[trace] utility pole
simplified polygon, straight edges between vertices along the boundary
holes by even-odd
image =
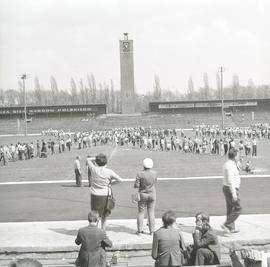
[[[25,136],[27,136],[27,113],[26,104],[27,106],[26,101],[26,94],[25,85],[25,81],[27,77],[27,75],[26,74],[22,74],[20,78],[22,79],[23,83],[24,100],[24,114],[25,130]]]
[[[222,123],[222,133],[224,129],[224,102],[223,87],[223,76],[224,68],[222,67],[220,67],[220,82],[221,98],[221,107]]]

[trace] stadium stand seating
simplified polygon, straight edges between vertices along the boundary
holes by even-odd
[[[54,129],[61,129],[65,131],[88,131],[94,129],[105,129],[129,127],[137,127],[139,126],[157,128],[180,128],[184,129],[191,128],[195,125],[199,125],[203,124],[208,125],[221,125],[221,114],[217,112],[215,113],[196,113],[174,114],[157,114],[151,113],[139,115],[137,114],[133,116],[129,115],[104,115],[94,118],[77,117],[53,118],[45,118],[33,119],[31,123],[27,123],[28,133],[41,133],[42,130],[51,128]],[[270,121],[270,113],[264,112],[256,112],[253,120],[250,112],[242,113],[234,113],[230,116],[225,116],[225,127],[246,126],[256,123],[265,123]],[[0,119],[0,135],[9,134],[23,134],[25,129],[22,120],[18,126],[18,121],[14,119]]]

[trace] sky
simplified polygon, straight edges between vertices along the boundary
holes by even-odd
[[[203,73],[208,73],[210,87],[216,88],[216,72],[220,66],[224,66],[224,85],[231,85],[233,74],[238,74],[242,85],[246,85],[249,79],[253,80],[256,85],[270,84],[270,1],[266,0],[0,0],[0,89],[17,89],[19,75],[25,73],[29,76],[26,82],[26,87],[30,90],[34,88],[34,79],[37,75],[43,88],[50,89],[50,79],[52,75],[56,78],[59,89],[70,90],[70,80],[72,76],[78,84],[81,78],[86,83],[87,74],[94,73],[97,83],[109,83],[112,78],[116,89],[120,88],[120,73],[119,40],[123,38],[123,33],[127,31],[134,44],[134,64],[135,86],[137,92],[143,94],[153,90],[154,78],[155,73],[159,76],[162,89],[168,89],[183,93],[187,91],[189,76],[193,78],[195,90],[203,85]]]

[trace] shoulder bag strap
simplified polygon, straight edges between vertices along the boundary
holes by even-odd
[[[113,193],[111,185],[111,180],[110,183],[108,185],[108,192],[107,196],[109,197],[110,195],[113,199]],[[111,191],[111,195],[110,193]]]

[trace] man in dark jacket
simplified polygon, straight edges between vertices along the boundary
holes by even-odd
[[[105,231],[97,227],[98,219],[98,213],[92,210],[88,215],[89,226],[79,229],[75,243],[81,246],[78,257],[75,263],[76,266],[85,267],[106,267],[106,256],[105,247],[112,247],[112,242],[108,238]]]
[[[175,213],[171,211],[168,211],[163,214],[162,219],[163,223],[163,227],[162,227],[154,233],[153,239],[152,250],[152,257],[155,261],[155,267],[165,267],[182,266],[184,259],[184,255],[186,248],[182,235],[179,229],[176,228],[175,225],[176,218]]]
[[[196,216],[196,225],[194,233],[193,232],[194,248],[193,254],[194,260],[194,265],[212,265],[219,264],[220,262],[220,248],[217,236],[216,234],[211,227],[209,223],[209,216],[206,214],[202,213],[198,213]]]

